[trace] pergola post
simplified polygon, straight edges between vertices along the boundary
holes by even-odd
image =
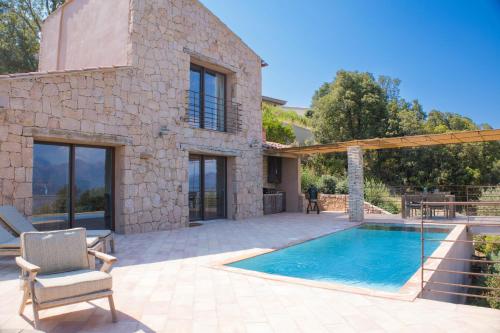
[[[349,220],[352,222],[360,222],[364,221],[364,183],[363,160],[363,149],[359,146],[350,146],[347,148],[348,164],[348,175],[349,197]]]

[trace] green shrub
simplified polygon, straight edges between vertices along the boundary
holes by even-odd
[[[303,168],[301,174],[301,186],[302,192],[306,192],[310,186],[317,186],[319,179],[319,177],[315,174],[313,170],[308,168]]]
[[[390,196],[390,193],[387,187],[382,182],[371,179],[366,179],[364,186],[364,192],[365,200],[376,206],[380,206],[384,202],[384,198]]]
[[[487,301],[490,307],[496,309],[500,309],[500,291],[498,290],[491,290],[487,292]],[[500,276],[488,276],[486,279],[486,286],[490,288],[494,288],[499,289],[500,287]]]
[[[276,117],[275,110],[276,108],[268,105],[264,105],[262,118],[263,126],[266,132],[266,139],[269,141],[275,142],[283,144],[289,144],[293,143],[295,139],[295,135],[292,126],[285,124]]]
[[[391,196],[390,190],[385,184],[380,181],[373,179],[366,179],[365,182],[364,195],[366,201],[387,211],[394,214],[400,212],[399,202],[398,198]]]
[[[500,242],[500,236],[490,235],[475,235],[474,240],[478,242],[475,245],[475,249],[480,252],[484,254],[489,260],[493,260],[493,258],[500,256],[500,244],[496,244],[496,242]]]
[[[336,194],[347,194],[349,193],[348,180],[346,176],[339,176],[337,177],[336,178]]]
[[[499,201],[500,199],[500,188],[498,187],[486,187],[488,188],[483,188],[479,197],[479,201]],[[478,206],[477,209],[477,215],[480,216],[497,216],[499,211],[498,212],[498,207],[492,206]]]
[[[328,175],[324,175],[319,178],[319,179],[317,183],[317,186],[320,192],[326,194],[335,194],[336,192],[336,179],[334,176]]]

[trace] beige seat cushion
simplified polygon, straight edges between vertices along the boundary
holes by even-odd
[[[112,232],[109,230],[88,230],[87,228],[87,236],[90,237],[95,237],[104,238],[110,236]]]
[[[21,241],[22,257],[29,262],[40,267],[40,274],[52,274],[85,269],[89,269],[89,263],[87,249],[86,233],[84,228],[75,228],[66,230],[46,232],[26,232],[21,235]]]
[[[97,237],[86,237],[86,239],[87,247],[90,248],[94,246],[99,242],[99,238]]]
[[[112,286],[112,277],[107,273],[99,271],[83,270],[79,270],[75,271],[54,274],[37,276],[35,284],[35,296],[38,302],[43,303],[92,293],[102,291],[111,290]]]

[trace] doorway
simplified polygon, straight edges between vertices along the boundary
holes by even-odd
[[[226,184],[226,157],[198,155],[189,155],[189,215],[190,221],[215,219],[222,218],[226,218],[227,211]]]
[[[37,230],[52,230],[82,227],[92,230],[107,229],[113,229],[113,176],[114,152],[113,148],[103,147],[35,142],[33,152],[33,214],[32,221]]]

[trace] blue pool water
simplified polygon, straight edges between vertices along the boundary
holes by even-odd
[[[420,266],[421,247],[420,242],[420,226],[414,226],[379,224],[366,224],[361,226],[338,232],[283,249],[236,262],[226,265],[233,267],[273,274],[322,281],[326,281],[393,292],[401,288]],[[425,228],[425,238],[445,239],[450,230],[442,228]],[[425,242],[425,254],[430,255],[442,242]]]

